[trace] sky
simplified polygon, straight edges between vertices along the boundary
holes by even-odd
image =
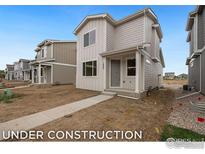
[[[6,64],[11,64],[20,58],[29,59],[34,59],[35,55],[34,49],[36,48],[37,44],[46,39],[72,40],[76,39],[73,32],[76,27],[86,15],[102,13],[109,13],[114,19],[119,20],[144,8],[150,7],[158,17],[162,29],[163,35],[161,46],[163,51],[166,67],[163,72],[175,72],[176,74],[187,73],[187,66],[184,64],[188,55],[189,47],[188,43],[186,42],[187,34],[185,29],[189,12],[194,10],[196,6],[156,6],[158,5],[150,6],[137,6],[131,5],[129,6],[0,6],[0,69],[5,69]]]

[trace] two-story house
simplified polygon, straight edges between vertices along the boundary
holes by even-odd
[[[8,80],[14,80],[14,65],[8,64],[6,65],[5,74],[5,79]]]
[[[31,62],[32,68],[32,83],[35,84],[73,84],[75,83],[76,73],[76,41],[70,41],[50,40],[45,40],[36,46],[38,47],[35,49],[36,53],[36,55],[35,60]]]
[[[189,56],[186,61],[186,65],[188,65],[188,79],[189,85],[195,89],[195,90],[199,91],[204,94],[205,94],[205,6],[197,6],[195,10],[189,14],[188,20],[186,28],[186,31],[188,31],[187,43],[188,41],[190,45]]]
[[[24,59],[19,59],[19,61],[15,62],[14,63],[14,79],[17,80],[24,80],[26,81],[31,79],[31,71],[30,64],[30,60]]]
[[[160,87],[163,79],[163,67],[165,66],[162,51],[160,47],[160,43],[162,39],[162,32],[157,17],[151,9],[145,9],[119,20],[115,20],[108,14],[99,14],[86,16],[73,32],[77,37],[77,64],[76,87],[79,88],[100,91],[109,91],[117,93],[119,95],[134,97],[139,97],[140,93],[144,92],[150,88]]]

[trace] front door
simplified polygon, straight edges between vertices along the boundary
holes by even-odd
[[[45,85],[47,82],[47,67],[44,67],[43,71],[44,83]]]
[[[120,70],[120,60],[111,60],[111,87],[120,87],[120,73],[121,75]]]

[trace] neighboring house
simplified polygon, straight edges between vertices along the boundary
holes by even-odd
[[[175,72],[166,72],[164,78],[166,80],[174,80],[175,78]]]
[[[5,73],[6,74],[5,77],[6,80],[14,80],[14,65],[7,64],[6,66]]]
[[[182,74],[181,74],[177,76],[176,75],[176,79],[181,80],[187,80],[188,79],[188,75],[184,73]]]
[[[196,90],[201,92],[201,93],[205,94],[205,6],[197,6],[196,10],[190,13],[189,15],[187,24],[186,29],[189,33],[188,32],[187,42],[189,42],[190,46],[189,57],[187,58],[186,65],[188,65],[188,81],[190,86],[195,88]]]
[[[35,84],[35,83],[40,84],[73,84],[75,83],[76,73],[76,41],[69,41],[49,40],[45,40],[39,44],[38,45],[36,50],[36,58],[35,60],[31,62],[32,68],[32,83]]]
[[[31,79],[31,71],[30,64],[30,60],[24,59],[19,59],[19,61],[15,62],[14,63],[14,79],[17,80],[22,80],[27,81]]]
[[[78,25],[74,32],[77,37],[77,71],[76,84],[77,88],[101,91],[113,91],[119,94],[134,97],[138,97],[140,93],[144,92],[151,87],[153,88],[161,86],[164,63],[163,55],[160,46],[162,35],[160,25],[156,16],[151,9],[145,9],[120,20],[116,21],[108,14],[89,15]]]

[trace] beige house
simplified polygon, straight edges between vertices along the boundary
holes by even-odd
[[[5,79],[8,80],[14,80],[14,65],[8,64],[6,65],[5,74]]]
[[[35,84],[73,84],[75,83],[76,73],[76,42],[74,41],[69,41],[49,40],[45,40],[39,44],[38,45],[35,51],[36,51],[36,55],[35,60],[31,62],[32,68],[32,83]]]
[[[74,31],[74,33],[77,37],[77,63],[76,84],[77,88],[101,91],[110,91],[122,95],[134,97],[138,97],[143,92],[150,88],[160,87],[162,83],[164,62],[162,51],[160,44],[162,37],[161,29],[157,17],[151,9],[145,9],[136,13],[117,21],[112,18],[109,14],[90,15],[84,18]]]
[[[31,71],[30,60],[26,59],[19,59],[19,61],[15,62],[14,63],[14,80],[22,80],[27,81],[31,80]]]

